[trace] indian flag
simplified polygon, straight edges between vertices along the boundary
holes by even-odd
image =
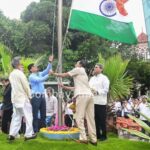
[[[131,44],[137,43],[137,39],[133,24],[133,23],[130,18],[130,12],[131,14],[134,8],[131,11],[130,2],[131,0],[73,0],[72,5],[69,24],[69,28],[72,29],[76,29],[82,31],[88,32],[102,37],[107,39],[110,40]]]

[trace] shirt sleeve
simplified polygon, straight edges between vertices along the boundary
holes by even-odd
[[[94,79],[90,78],[89,83],[90,88],[94,89],[93,88],[93,80]]]
[[[29,99],[31,99],[31,92],[30,88],[29,83],[25,75],[22,73],[20,76],[20,80],[23,88]]]
[[[71,77],[75,76],[79,74],[79,69],[77,68],[75,68],[68,72],[68,73]]]
[[[39,82],[43,82],[48,79],[49,75],[46,75],[42,77],[34,76],[33,75],[29,77],[29,81],[32,82],[36,83]]]
[[[50,63],[48,63],[47,68],[41,72],[40,71],[41,76],[45,76],[45,75],[49,74],[49,71],[52,70],[52,64]]]
[[[97,91],[99,95],[104,94],[106,95],[108,93],[109,89],[110,82],[109,82],[108,78],[104,78],[102,85],[104,87],[100,89],[97,90],[99,91]]]

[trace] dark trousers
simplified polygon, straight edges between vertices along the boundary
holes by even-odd
[[[65,117],[65,125],[68,127],[72,127],[73,117],[73,115],[66,114]]]
[[[3,110],[2,123],[2,132],[8,134],[9,133],[9,129],[11,121],[13,111],[11,110],[13,109],[9,109],[7,110]]]
[[[46,127],[45,118],[46,120],[46,105],[45,98],[42,94],[41,96],[33,96],[31,101],[33,114],[33,128],[35,133],[39,131],[40,128],[45,127]],[[38,113],[40,110],[40,121],[39,120]],[[39,123],[39,121],[40,122],[40,126]]]
[[[96,105],[95,103],[94,107],[95,105],[95,119],[96,129],[97,139],[106,139],[107,138],[106,133],[106,105]]]
[[[21,127],[19,131],[19,134],[25,134],[26,129],[26,125],[24,117],[22,118]]]

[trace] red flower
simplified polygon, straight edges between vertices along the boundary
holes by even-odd
[[[50,131],[66,131],[70,128],[66,126],[54,126],[46,128]]]

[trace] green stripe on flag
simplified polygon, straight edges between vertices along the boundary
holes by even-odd
[[[137,42],[137,40],[134,28],[133,27],[133,23],[126,23],[113,20],[110,19],[105,17],[80,11],[76,10],[72,10],[69,26],[70,29],[76,29],[82,31],[88,32],[102,37],[107,39],[121,42],[131,44],[136,44]]]

